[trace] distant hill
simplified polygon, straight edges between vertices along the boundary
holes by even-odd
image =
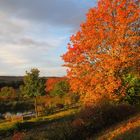
[[[0,82],[9,82],[18,81],[22,81],[23,80],[23,76],[0,76]],[[50,79],[55,78],[53,79],[62,78],[60,77],[55,77],[51,76],[53,77],[42,77],[46,79],[46,80],[52,78]]]
[[[23,76],[0,76],[0,88],[7,86],[12,87],[16,89],[18,89],[21,84],[23,84]]]
[[[23,80],[23,76],[0,76],[0,82],[9,82],[18,81],[22,81]]]
[[[23,77],[25,76],[0,76],[0,88],[1,88],[5,86],[10,86],[15,88],[19,88],[20,85],[23,84]],[[50,79],[59,79],[60,78],[61,80],[61,77],[42,77],[47,80]]]

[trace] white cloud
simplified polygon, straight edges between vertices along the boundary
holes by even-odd
[[[44,68],[40,68],[41,73],[40,73],[42,77],[43,75],[50,76],[64,76],[66,73],[66,68],[62,67],[57,67],[51,68],[47,67],[49,68],[46,67]]]
[[[16,65],[22,65],[28,62],[28,61],[24,56],[23,58],[20,54],[22,53],[22,50],[25,49],[15,45],[14,46],[12,45],[6,45],[5,43],[5,45],[0,47],[0,58],[1,62],[15,66]]]
[[[15,36],[18,37],[18,35],[23,33],[25,28],[29,27],[29,23],[25,20],[21,19],[20,20],[18,19],[9,17],[8,15],[3,12],[0,12],[0,37],[6,38],[10,38],[8,39],[13,38],[13,40]]]
[[[61,76],[66,73],[65,68],[61,66],[63,62],[60,57],[65,50],[70,36],[78,27],[80,23],[85,17],[85,13],[88,9],[90,7],[89,3],[92,4],[97,0],[90,2],[70,0],[26,0],[0,0],[0,64],[1,68],[0,71],[0,75],[24,75],[25,71],[35,67],[39,68],[41,72],[41,75],[54,76]]]

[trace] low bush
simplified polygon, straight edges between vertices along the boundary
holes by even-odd
[[[64,105],[59,103],[57,105],[56,103],[56,108],[60,109],[64,108]]]
[[[82,110],[81,111],[77,117],[77,118],[81,120],[82,124],[82,126],[87,132],[88,133],[92,132],[93,133],[99,132],[100,131],[106,128],[111,126],[112,125],[127,119],[128,118],[138,112],[138,110],[134,107],[130,105],[124,104],[117,104],[119,105],[112,104],[108,102],[109,103],[102,103],[98,104],[93,107],[87,107]]]
[[[55,107],[53,106],[49,106],[51,107],[45,107],[45,114],[50,115],[48,114],[53,114],[55,110]]]
[[[47,129],[38,133],[39,132],[30,133],[24,137],[24,140],[39,140],[37,139],[42,140],[46,140],[44,139],[53,140],[76,140],[78,137],[78,140],[84,140],[80,131],[79,133],[71,124],[73,123],[70,121],[66,121],[62,122],[55,122],[50,125],[48,125]]]

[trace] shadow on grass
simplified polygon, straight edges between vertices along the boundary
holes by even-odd
[[[71,114],[67,116],[59,116],[55,118],[56,117],[52,118],[54,117],[50,118],[52,117],[48,118],[45,118],[43,121],[43,118],[40,118],[36,119],[33,121],[18,122],[14,124],[11,128],[3,129],[5,130],[0,130],[0,139],[11,136],[12,135],[16,132],[25,131],[29,131],[33,129],[46,128],[47,128],[47,127],[49,124],[57,122],[57,123],[67,121],[72,120],[76,117],[75,116],[74,114]]]

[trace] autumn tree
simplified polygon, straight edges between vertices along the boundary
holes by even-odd
[[[52,78],[48,78],[46,81],[46,92],[49,93],[51,92],[49,91],[52,91],[56,83],[57,83],[63,80],[67,80],[66,79],[65,77],[50,77]]]
[[[69,90],[69,85],[68,81],[64,80],[60,81],[59,81],[56,83],[55,84],[53,88],[50,92],[50,95],[55,96],[60,96],[61,97],[67,94],[68,94]]]
[[[128,70],[132,67],[136,65],[139,60],[140,50],[139,41],[140,37],[139,22],[140,24],[139,11],[139,2],[132,0],[100,0],[96,7],[90,9],[87,15],[85,23],[81,24],[81,28],[76,34],[71,36],[71,40],[68,46],[68,51],[62,56],[68,69],[67,75],[70,81],[71,88],[76,92],[80,93],[81,96],[86,105],[104,97],[111,99],[117,100],[121,97],[126,95],[125,89],[122,85],[122,75]]]
[[[40,96],[45,95],[45,81],[44,79],[39,77],[39,70],[37,69],[31,69],[31,71],[29,72],[26,71],[26,75],[25,75],[23,80],[24,84],[24,85],[21,86],[20,89],[23,95],[24,94],[25,96],[32,97],[33,97],[35,101],[34,103],[36,115],[36,117],[38,117],[37,104],[37,97]]]

